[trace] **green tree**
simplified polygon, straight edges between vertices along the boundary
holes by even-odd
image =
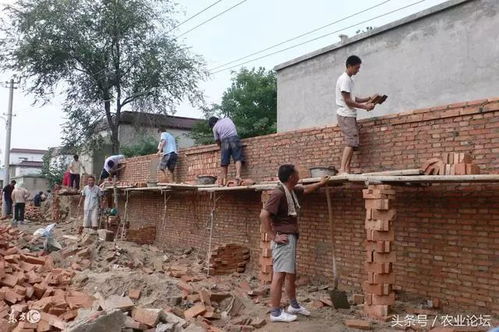
[[[55,155],[56,148],[50,148],[44,155],[42,159],[43,161],[42,171],[42,175],[48,180],[51,188],[56,184],[61,184],[63,180],[64,173],[68,166],[64,159],[63,155]]]
[[[156,141],[153,137],[147,136],[149,137],[143,137],[135,144],[121,147],[121,151],[126,157],[130,157],[146,155],[152,154],[157,152],[158,141]]]
[[[254,68],[250,70],[243,68],[233,76],[231,86],[224,92],[221,104],[214,104],[209,108],[204,108],[203,111],[207,119],[211,116],[224,117],[228,117],[233,120],[237,128],[239,136],[243,138],[251,137],[269,134],[276,132],[277,114],[277,89],[276,76],[274,71],[266,71],[263,67],[256,69]],[[213,143],[213,135],[206,121],[203,121],[195,126],[190,136],[199,144],[208,144]]]
[[[0,65],[2,69],[16,71],[24,79],[26,90],[36,96],[38,101],[44,102],[49,101],[55,90],[63,90],[66,98],[64,109],[68,119],[64,127],[65,143],[72,148],[80,146],[95,135],[92,125],[103,119],[107,120],[114,154],[119,151],[118,130],[121,112],[124,107],[133,107],[133,110],[168,114],[173,112],[181,100],[188,99],[195,105],[202,105],[202,95],[198,88],[198,81],[205,77],[204,65],[200,58],[192,55],[183,47],[168,32],[175,23],[170,17],[174,9],[173,0],[20,0],[13,5],[6,6],[7,17],[2,23],[3,38],[0,43]]]

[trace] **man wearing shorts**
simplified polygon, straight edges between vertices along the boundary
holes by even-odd
[[[100,178],[101,183],[106,179],[117,174],[119,171],[125,167],[124,162],[125,164],[125,156],[123,155],[114,155],[107,158],[106,158]]]
[[[79,206],[81,205],[81,201],[84,199],[84,204],[83,227],[80,228],[80,232],[85,228],[92,228],[97,231],[98,225],[98,217],[99,201],[101,194],[100,188],[95,185],[95,180],[94,176],[89,176],[87,179],[87,185],[82,189],[81,197],[79,202]]]
[[[338,79],[336,85],[336,105],[338,106],[337,113],[338,126],[340,127],[345,141],[345,147],[342,156],[339,174],[350,173],[350,167],[353,151],[358,149],[359,145],[359,131],[356,119],[357,115],[357,109],[362,109],[369,111],[373,109],[375,105],[369,102],[373,97],[362,98],[354,96],[354,80],[351,78],[359,72],[361,64],[361,60],[358,56],[352,55],[347,58],[346,63],[346,70]]]
[[[209,125],[213,132],[215,140],[221,149],[221,161],[222,175],[221,184],[223,185],[227,184],[228,168],[231,157],[234,160],[236,168],[236,180],[239,184],[241,180],[241,168],[244,157],[242,151],[242,145],[235,126],[232,120],[229,118],[218,119],[217,117],[211,117],[208,121]]]
[[[163,173],[167,177],[165,169],[168,169],[172,177],[172,182],[175,182],[174,170],[178,159],[177,149],[176,144],[175,137],[162,128],[158,129],[158,131],[160,134],[160,142],[159,142],[157,155],[161,157],[158,167]]]
[[[298,219],[300,208],[299,200],[305,194],[312,193],[327,183],[328,178],[324,177],[319,183],[303,186],[297,186],[300,176],[294,165],[287,164],[280,166],[278,171],[279,183],[278,188],[272,191],[268,200],[264,204],[260,216],[265,232],[269,234],[272,240],[271,244],[273,265],[273,275],[271,287],[271,303],[272,307],[270,317],[271,322],[290,322],[296,320],[298,314],[309,316],[310,312],[298,303],[296,297],[296,253],[297,241],[299,236]],[[284,282],[286,292],[290,302],[287,312],[280,307],[281,303],[282,289]]]

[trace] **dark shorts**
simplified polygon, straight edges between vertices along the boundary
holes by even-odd
[[[173,153],[166,154],[162,157],[158,166],[159,170],[165,170],[167,167],[170,172],[173,172],[175,168],[178,159],[178,155],[174,152],[171,152]]]
[[[110,176],[109,172],[108,172],[104,169],[103,169],[100,176],[100,179],[103,180],[109,177]]]
[[[356,119],[355,117],[346,117],[339,115],[337,115],[338,124],[343,134],[346,146],[354,148],[359,148],[359,131]]]
[[[242,151],[242,145],[239,136],[231,136],[233,137],[226,138],[221,141],[221,166],[227,166],[230,164],[230,160],[231,156],[235,162],[238,161],[244,162],[244,157]]]

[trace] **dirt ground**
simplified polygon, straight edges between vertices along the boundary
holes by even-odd
[[[75,227],[80,225],[80,220],[68,218],[66,222],[56,225],[55,236],[65,250],[77,246],[89,248],[88,262],[84,260],[78,267],[73,261],[63,258],[60,252],[52,253],[55,263],[63,267],[72,267],[80,270],[73,279],[73,286],[95,296],[105,298],[114,294],[123,296],[128,294],[129,289],[141,289],[141,298],[135,301],[136,305],[153,308],[173,308],[175,313],[181,313],[193,305],[189,298],[186,299],[182,291],[177,285],[181,279],[173,275],[180,271],[179,275],[186,275],[194,279],[191,283],[195,289],[206,289],[213,293],[225,293],[231,296],[215,305],[217,312],[222,313],[222,317],[211,321],[213,325],[227,332],[240,317],[265,318],[266,324],[259,331],[285,332],[320,331],[348,332],[360,330],[346,327],[343,322],[348,319],[365,319],[362,313],[362,305],[354,305],[349,309],[336,309],[319,301],[328,298],[329,285],[309,283],[298,287],[297,299],[313,313],[311,317],[300,317],[297,321],[290,323],[272,323],[268,320],[269,310],[268,304],[269,300],[268,287],[262,288],[254,274],[249,273],[235,274],[223,276],[207,276],[203,269],[206,256],[192,249],[171,251],[159,249],[150,245],[141,245],[124,241],[111,242],[98,240],[98,235],[89,235],[77,236]],[[437,315],[444,315],[442,311],[425,309],[421,306],[425,299],[409,298],[400,293],[397,298],[405,300],[396,302],[395,313],[404,316],[418,308]],[[236,318],[224,319],[223,312],[229,311],[231,298],[238,298],[244,305]],[[391,322],[376,322],[372,321],[372,331],[411,331],[417,329],[391,328]],[[48,222],[29,222],[19,228],[32,234],[36,229],[46,226]],[[263,294],[255,296],[248,295],[247,284],[253,290],[261,290]],[[421,328],[416,331],[428,331],[428,328]],[[495,316],[495,325],[499,324]],[[484,328],[476,331],[488,331]]]

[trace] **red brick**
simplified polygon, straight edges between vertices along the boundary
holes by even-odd
[[[367,199],[365,202],[365,208],[367,209],[386,210],[390,209],[390,204],[388,199]]]
[[[348,327],[365,330],[371,330],[372,328],[371,323],[367,321],[355,319],[350,319],[352,320],[346,320],[345,319],[344,324]]]
[[[391,230],[386,232],[382,231],[378,231],[368,230],[367,233],[367,240],[370,241],[394,241],[395,237],[395,235],[393,229]]]
[[[138,322],[146,325],[152,327],[156,326],[156,325],[159,321],[161,310],[159,309],[149,309],[137,307],[133,309],[132,314],[132,318]]]
[[[141,295],[141,291],[138,289],[129,289],[128,294],[129,298],[133,300],[137,300],[139,299]]]
[[[206,312],[206,308],[204,304],[200,303],[196,304],[192,307],[185,311],[184,310],[184,315],[185,319],[190,319],[202,314],[205,312]]]
[[[352,302],[355,304],[363,304],[364,302],[364,295],[360,294],[353,294],[352,297]]]

